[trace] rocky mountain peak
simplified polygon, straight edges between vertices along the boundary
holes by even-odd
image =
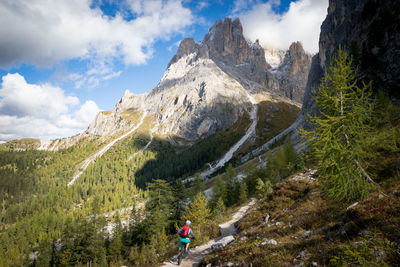
[[[290,55],[295,56],[302,57],[305,53],[302,43],[298,41],[299,42],[294,42],[290,45],[289,50]]]
[[[186,38],[181,41],[177,52],[174,56],[170,61],[168,65],[169,68],[173,63],[175,63],[181,58],[190,54],[199,52],[199,45],[196,43],[195,42],[193,38]]]
[[[293,76],[297,75],[308,74],[312,56],[310,54],[306,53],[302,46],[301,42],[294,42],[290,45],[289,49],[286,54],[280,67],[278,68],[281,69],[286,68],[288,73]]]
[[[253,70],[255,67],[263,69],[271,68],[270,67],[265,60],[263,49],[257,42],[254,44],[250,44],[245,38],[243,34],[243,28],[239,19],[237,18],[233,20],[230,18],[226,18],[223,20],[218,20],[210,29],[209,33],[205,35],[202,44],[207,46],[210,58],[217,60],[226,64],[235,66],[243,63],[254,64]]]

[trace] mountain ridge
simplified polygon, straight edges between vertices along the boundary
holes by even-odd
[[[272,67],[265,59],[265,49],[261,47],[258,41],[251,43],[244,38],[242,25],[239,19],[226,18],[216,21],[202,41],[196,43],[193,38],[186,38],[182,40],[175,55],[171,59],[163,76],[157,86],[148,93],[137,95],[126,91],[112,111],[103,111],[99,113],[84,132],[73,137],[60,139],[50,142],[41,142],[40,149],[56,150],[60,148],[67,148],[77,142],[80,138],[98,136],[102,138],[125,132],[135,126],[134,122],[139,113],[145,112],[156,121],[152,128],[152,133],[164,135],[173,134],[190,141],[197,140],[230,126],[245,112],[249,113],[252,105],[250,100],[246,100],[247,93],[263,95],[262,97],[276,101],[283,101],[297,106],[301,102],[309,67],[311,63],[311,55],[307,54],[302,47],[301,43],[293,43],[288,50],[280,63],[276,67]]]

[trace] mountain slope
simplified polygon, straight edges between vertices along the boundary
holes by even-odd
[[[181,43],[175,56],[171,59],[165,72],[158,85],[148,94],[136,95],[126,91],[113,110],[100,112],[89,126],[85,132],[71,139],[58,140],[48,144],[48,148],[52,150],[58,146],[63,147],[74,144],[80,138],[89,136],[100,136],[104,138],[111,136],[116,136],[113,140],[120,140],[120,136],[125,137],[134,132],[139,117],[145,114],[147,119],[152,121],[147,130],[150,135],[169,140],[174,144],[174,139],[180,139],[179,144],[188,144],[207,137],[219,131],[227,129],[246,114],[250,119],[247,132],[214,166],[202,172],[205,177],[221,167],[247,142],[247,147],[257,139],[257,143],[264,140],[257,135],[262,133],[254,130],[258,122],[257,113],[258,106],[262,103],[270,107],[274,106],[268,103],[285,103],[284,105],[296,107],[301,98],[310,63],[310,55],[305,53],[300,43],[293,43],[280,63],[274,69],[266,62],[264,49],[257,42],[250,44],[244,37],[240,20],[227,19],[216,22],[201,42],[196,43],[190,38],[184,39]],[[75,179],[82,174],[90,162],[94,162],[96,156],[94,155],[81,163]],[[109,148],[117,142],[111,142]],[[98,156],[103,153],[99,149]],[[43,144],[41,148],[47,146]]]

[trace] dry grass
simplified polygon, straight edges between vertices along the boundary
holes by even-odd
[[[203,260],[203,266],[210,263],[214,266],[221,266],[229,262],[236,263],[240,266],[268,266],[292,266],[296,264],[303,264],[311,267],[313,262],[321,266],[331,265],[331,259],[340,253],[342,244],[352,244],[359,239],[360,234],[364,231],[381,233],[390,240],[398,243],[400,239],[400,185],[394,185],[385,189],[385,196],[378,198],[379,192],[371,195],[368,199],[361,201],[353,208],[347,210],[347,206],[326,198],[318,182],[307,179],[296,181],[292,179],[288,179],[275,186],[273,194],[269,197],[259,201],[257,208],[253,209],[239,224],[239,233],[236,244],[231,245],[224,250],[212,253]],[[271,239],[277,240],[278,244],[274,245],[263,244],[263,242]],[[268,213],[270,217],[269,222],[265,223],[264,218]]]
[[[102,111],[101,113],[105,115],[109,115],[113,112],[111,111]]]
[[[253,149],[261,146],[269,140],[277,135],[290,126],[296,119],[296,117],[300,109],[296,106],[283,102],[261,101],[258,105],[258,120],[256,128],[256,139],[251,142],[246,142],[239,150],[235,155],[244,154],[248,153]]]

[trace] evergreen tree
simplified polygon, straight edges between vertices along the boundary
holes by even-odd
[[[212,215],[217,218],[220,217],[223,212],[225,212],[226,208],[223,200],[221,196],[217,201],[215,205],[213,207],[212,211]]]
[[[212,193],[210,201],[210,206],[213,210],[219,200],[220,199],[224,202],[226,202],[226,189],[223,181],[221,177],[218,175],[215,181],[215,183],[212,189]]]
[[[363,83],[361,87],[357,86],[356,70],[352,64],[352,60],[345,51],[339,49],[338,55],[332,59],[331,63],[318,90],[316,101],[321,115],[309,117],[314,129],[308,132],[302,131],[303,136],[309,139],[312,148],[312,152],[319,165],[319,173],[323,179],[329,195],[341,201],[351,201],[365,196],[370,189],[373,181],[365,171],[363,166],[366,155],[364,147],[366,146],[365,141],[371,130],[371,114],[373,102],[371,95],[371,83],[367,84]]]
[[[200,174],[196,173],[194,176],[194,180],[191,182],[191,186],[192,188],[190,194],[191,198],[192,197],[196,196],[199,192],[203,191],[204,187],[204,185],[202,177],[201,178]]]
[[[149,195],[149,199],[146,205],[146,210],[151,212],[157,210],[162,214],[168,217],[170,216],[172,209],[172,203],[174,199],[171,186],[167,182],[163,180],[155,180],[151,183],[148,183],[147,186]]]
[[[272,186],[270,181],[268,180],[264,182],[263,183],[262,179],[258,178],[257,180],[256,193],[258,198],[262,198],[272,193]]]
[[[177,180],[173,185],[173,193],[174,199],[172,203],[173,214],[172,219],[174,224],[178,223],[185,210],[185,203],[187,196],[186,190],[185,186],[181,180]]]
[[[288,136],[285,141],[284,147],[284,151],[286,163],[286,166],[284,175],[285,177],[291,174],[294,170],[296,166],[296,157],[297,159],[296,153],[292,144],[289,136]]]
[[[226,204],[227,206],[231,206],[238,202],[240,184],[237,177],[237,173],[231,164],[229,164],[229,165],[226,172],[226,179],[225,183],[226,193]]]
[[[186,211],[185,219],[191,220],[194,233],[198,236],[198,240],[201,242],[208,240],[208,233],[204,233],[203,229],[205,224],[207,223],[207,219],[211,217],[211,213],[208,207],[208,203],[207,199],[201,191],[195,197],[190,203],[187,208]]]
[[[122,234],[123,230],[119,215],[118,212],[115,216],[114,226],[112,239],[108,247],[108,254],[109,262],[117,263],[121,258],[121,253],[123,249]]]
[[[239,195],[238,199],[239,203],[244,203],[247,199],[248,194],[247,187],[246,183],[241,183],[240,186],[239,191]]]

